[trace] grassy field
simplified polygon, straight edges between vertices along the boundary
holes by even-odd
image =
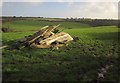
[[[12,21],[4,23],[3,26],[4,27],[9,27],[13,29],[15,31],[29,31],[38,30],[43,27],[47,25],[54,25],[61,24],[61,28],[81,28],[79,27],[83,28],[90,27],[89,25],[85,24],[78,23],[74,22],[64,22],[66,21],[62,22],[55,22],[49,21],[43,20],[45,21],[37,20],[33,20],[35,19],[31,20],[22,20],[14,21],[10,22]]]
[[[15,50],[3,49],[2,53],[3,61],[3,80],[6,81],[111,81],[115,82],[119,80],[118,69],[119,71],[118,64],[118,54],[119,52],[118,47],[120,46],[118,43],[118,28],[115,26],[106,26],[92,27],[86,24],[82,24],[77,22],[59,22],[43,21],[36,19],[32,19],[34,20],[20,20],[3,23],[4,28],[5,27],[9,27],[15,32],[3,33],[2,35],[2,39],[3,45],[13,45],[17,38],[18,39],[31,34],[38,30],[42,27],[48,25],[52,25],[61,24],[60,29],[64,29],[63,32],[67,32],[72,36],[76,36],[80,39],[76,42],[71,42],[67,47],[65,46],[59,49],[60,50],[44,49],[28,48],[24,48],[20,50]],[[103,72],[103,70],[101,70],[107,66],[109,66],[109,67],[104,74],[104,78],[99,78],[99,73]]]

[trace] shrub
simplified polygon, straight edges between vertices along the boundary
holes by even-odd
[[[12,29],[4,27],[0,29],[2,30],[0,31],[5,32],[12,32]]]

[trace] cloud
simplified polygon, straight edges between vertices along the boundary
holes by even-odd
[[[118,18],[118,9],[117,4],[119,3],[115,2],[117,3],[111,2],[88,2],[82,3],[81,1],[81,4],[72,3],[72,5],[68,4],[69,8],[70,6],[71,11],[67,11],[66,16],[77,17],[84,17],[99,18]]]
[[[24,0],[22,1],[29,2],[44,2],[44,0]]]
[[[66,8],[62,10],[63,9],[59,10],[62,12],[55,12],[54,15],[52,13],[53,16],[64,17],[83,17],[98,18],[118,18],[118,3],[116,2],[73,2],[78,0],[69,0],[71,2],[69,2],[63,3],[66,1],[62,0],[56,0],[59,2],[64,2],[60,4],[62,5],[60,6],[63,6],[63,8],[66,7],[68,8]],[[38,0],[22,0],[20,1],[28,2],[26,1],[31,2],[35,2],[33,3],[28,3],[31,4],[36,4],[34,5],[38,4],[41,4],[42,2],[39,3],[37,2]],[[48,16],[52,15],[49,13],[48,12]],[[44,0],[40,0],[38,1],[46,1]],[[88,1],[90,0],[86,0],[84,1]],[[99,0],[95,0],[98,1],[99,1]],[[65,0],[67,1],[69,1],[67,0]],[[107,1],[109,0],[107,0],[105,0]],[[104,0],[101,0],[102,1]],[[111,1],[113,0],[110,0]],[[44,6],[44,3],[43,4]],[[49,5],[48,6],[49,8]]]
[[[56,0],[59,2],[119,2],[119,0]],[[50,1],[51,1],[52,0],[50,0]]]
[[[56,0],[59,2],[76,2],[80,0],[78,0]]]
[[[2,0],[0,2],[0,8],[2,5]]]
[[[119,0],[3,0],[3,2],[119,2]]]
[[[5,0],[2,2],[44,2],[44,0]]]
[[[85,0],[85,2],[119,2],[119,0]]]
[[[0,1],[0,16],[2,16],[2,1]]]

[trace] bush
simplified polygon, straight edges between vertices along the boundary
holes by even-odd
[[[12,29],[4,27],[0,30],[3,32],[12,32]]]

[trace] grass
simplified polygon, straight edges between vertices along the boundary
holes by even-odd
[[[88,25],[72,22],[60,22],[62,28],[65,28],[64,31],[69,33],[72,36],[78,36],[79,40],[76,42],[71,42],[67,47],[65,46],[59,49],[60,50],[44,49],[28,48],[24,48],[20,50],[15,50],[3,49],[3,54],[2,52],[3,58],[3,80],[6,81],[35,81],[111,81],[116,82],[118,79],[119,75],[117,74],[118,70],[118,58],[119,58],[118,54],[119,52],[118,47],[120,47],[118,43],[118,28],[114,26],[91,27]],[[21,21],[17,21],[11,22],[11,28],[16,31],[23,31],[21,32],[15,32],[3,33],[2,37],[4,45],[8,44],[9,45],[14,44],[17,38],[18,39],[35,32],[31,30],[35,30],[40,29],[37,27],[41,27],[48,24],[58,24],[57,22],[29,20],[27,21],[19,20]],[[105,67],[107,65],[114,65],[109,69],[108,70],[103,79],[98,79],[98,74],[100,71],[100,69]],[[2,25],[7,26],[7,23]]]
[[[91,27],[89,25],[85,24],[78,23],[74,22],[56,22],[46,21],[32,20],[16,20],[18,21],[13,21],[4,23],[3,26],[4,27],[8,27],[15,31],[27,31],[38,30],[43,27],[47,25],[54,25],[61,24],[61,28],[80,28]]]

